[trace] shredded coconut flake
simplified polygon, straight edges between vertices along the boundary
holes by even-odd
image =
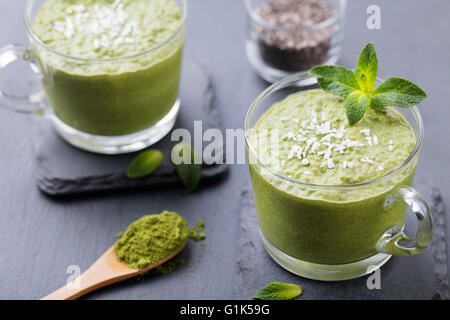
[[[329,160],[331,158],[331,154],[332,154],[330,150],[326,150],[328,151],[325,151],[324,155],[324,159]]]
[[[373,138],[373,143],[376,145],[378,145],[378,139],[376,135],[374,135]]]
[[[288,139],[297,143],[291,149],[288,155],[288,159],[298,158],[304,166],[310,165],[310,161],[307,157],[309,152],[324,158],[320,166],[330,169],[334,169],[336,165],[332,157],[337,154],[345,154],[347,150],[351,150],[352,148],[377,145],[379,144],[379,138],[375,135],[371,136],[371,129],[368,128],[360,130],[368,144],[358,139],[354,140],[344,138],[346,131],[345,126],[341,124],[338,129],[332,127],[332,121],[327,120],[324,112],[320,113],[321,122],[318,122],[318,115],[316,111],[311,111],[310,119],[301,121],[296,118],[290,120],[296,123],[300,123],[297,133],[289,132],[282,137],[283,140]],[[355,162],[351,161],[342,161],[340,165],[344,169],[349,168],[353,168]],[[377,162],[365,157],[360,159],[360,162],[373,165]],[[389,143],[389,150],[393,151],[392,139]],[[285,121],[291,118],[283,116],[280,120]],[[377,170],[384,170],[384,167],[380,165]],[[326,150],[323,146],[327,146]]]
[[[300,134],[298,136],[297,134],[296,140],[300,142],[304,142],[308,139],[306,137]]]
[[[311,122],[312,124],[317,125],[317,113],[314,111],[312,111],[311,114]]]
[[[64,33],[65,37],[68,39],[72,38],[72,37],[74,34],[74,25],[70,18],[66,17],[66,23]]]
[[[316,127],[316,133],[319,134],[326,134],[331,132],[331,125],[330,121],[327,121]]]
[[[308,146],[313,144],[313,143],[317,141],[317,138],[315,137],[311,137],[313,138],[308,139],[306,142]]]
[[[342,124],[337,131],[336,136],[338,138],[343,138],[344,135],[346,131],[344,126]]]
[[[305,120],[304,119],[301,123],[301,127],[304,129],[305,129],[307,125],[307,121]]]
[[[283,135],[281,139],[283,140],[287,139],[291,139],[295,137],[295,134],[292,132],[288,132],[287,134]]]
[[[303,148],[300,148],[297,152],[297,157],[300,161],[302,158],[302,156]]]
[[[94,44],[94,48],[97,49],[101,46],[107,48],[112,44],[133,43],[135,35],[141,32],[136,21],[126,21],[130,18],[124,10],[124,5],[120,0],[116,0],[114,3],[106,5],[95,4],[93,13],[86,11],[86,7],[82,4],[72,6],[70,10],[75,20],[76,24],[67,16],[64,22],[60,21],[56,21],[53,26],[56,31],[63,34],[67,39],[71,39],[77,32],[81,32],[95,36]]]
[[[335,168],[335,164],[333,160],[330,158],[328,158],[327,161],[327,165],[329,169],[331,169]]]
[[[311,147],[311,152],[315,153],[319,148],[321,145],[321,143],[319,142],[314,142]]]
[[[339,145],[339,144],[335,146],[335,151],[340,152],[338,153],[343,154],[345,151],[346,147],[343,145]]]
[[[351,140],[347,139],[342,142],[342,143],[345,147],[349,148],[363,146],[363,144],[355,140]]]
[[[297,145],[296,145],[292,146],[292,147],[288,155],[288,159],[292,159],[297,153],[301,148]]]
[[[363,163],[373,164],[376,162],[372,160],[366,157],[367,158],[362,158],[359,160]]]

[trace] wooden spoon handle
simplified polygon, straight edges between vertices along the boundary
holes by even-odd
[[[41,300],[74,300],[90,292],[108,285],[130,278],[138,274],[139,270],[130,269],[116,260],[113,246],[101,257],[85,272],[81,276],[59,289],[45,297]]]
[[[74,300],[88,293],[108,285],[124,280],[133,276],[134,275],[125,275],[112,277],[110,278],[104,277],[100,281],[99,276],[99,269],[93,269],[94,265],[92,268],[88,270],[84,273],[78,278],[59,289],[50,294],[41,300]]]
[[[118,261],[115,251],[113,246],[109,249],[84,273],[79,277],[65,286],[45,297],[41,300],[74,300],[90,292],[108,285],[124,280],[149,271],[166,262],[175,256],[185,247],[187,240],[180,246],[180,248],[160,261],[143,269],[138,270],[129,268],[124,264]]]
[[[96,289],[101,287],[99,282],[98,286],[95,284],[89,283],[85,280],[89,278],[89,274],[87,271],[81,275],[81,276],[57,290],[41,299],[44,300],[74,300]]]

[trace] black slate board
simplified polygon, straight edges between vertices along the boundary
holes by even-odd
[[[171,149],[175,142],[170,141],[171,133],[150,148],[161,150],[164,154],[164,161],[155,173],[144,179],[127,179],[125,175],[126,168],[137,153],[121,155],[101,155],[83,151],[71,146],[60,138],[55,131],[50,120],[38,116],[33,119],[33,143],[37,165],[36,167],[37,185],[44,193],[54,196],[147,186],[155,186],[180,184],[173,166],[170,162],[170,155]],[[205,68],[194,60],[189,58],[184,60],[180,91],[181,105],[179,117],[174,128],[186,128],[193,134],[194,121],[203,120],[203,130],[210,128],[222,128],[219,113],[214,102],[214,92],[211,78]],[[205,165],[202,174],[202,181],[209,180],[226,172],[228,167],[224,164],[215,164],[211,165]]]
[[[381,269],[381,289],[368,290],[367,285],[368,276],[351,280],[336,282],[324,282],[306,279],[295,275],[285,270],[272,260],[265,250],[260,239],[252,191],[249,186],[244,187],[241,196],[241,203],[238,258],[234,298],[239,299],[251,299],[259,289],[271,282],[297,283],[303,287],[304,291],[300,299],[312,300],[323,299],[449,299],[449,289],[446,248],[445,228],[446,211],[439,190],[425,182],[418,184],[433,213],[435,225],[435,234],[430,247],[418,255],[409,257],[392,257]],[[406,230],[414,230],[414,223],[408,220],[406,224]]]

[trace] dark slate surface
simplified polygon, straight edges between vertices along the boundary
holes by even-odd
[[[83,151],[73,147],[61,139],[53,128],[51,120],[36,116],[33,122],[33,139],[36,161],[36,173],[38,187],[47,194],[55,196],[130,188],[181,185],[170,159],[171,149],[176,143],[171,140],[171,133],[150,148],[162,151],[164,155],[164,161],[155,173],[148,177],[140,179],[128,179],[125,174],[126,169],[133,159],[138,153],[122,155],[100,155]],[[180,128],[189,129],[193,140],[194,134],[193,125],[194,121],[202,121],[203,131],[212,128],[222,128],[220,117],[214,101],[214,93],[212,81],[206,70],[193,59],[185,58],[181,82],[180,97],[182,103],[179,116],[173,130]],[[210,181],[214,178],[226,172],[227,168],[226,164],[216,164],[214,165],[205,165],[202,174],[202,181]]]
[[[114,235],[127,227],[129,223],[149,212],[159,212],[165,209],[178,211],[192,224],[199,218],[206,218],[207,234],[205,255],[195,269],[193,278],[185,276],[186,268],[181,267],[168,276],[147,278],[140,282],[119,284],[89,295],[88,299],[224,299],[234,297],[236,285],[241,282],[236,272],[239,245],[238,240],[241,195],[242,187],[249,183],[248,168],[243,165],[233,165],[224,181],[201,189],[194,194],[186,194],[179,188],[153,188],[149,190],[134,189],[129,191],[58,199],[47,197],[35,186],[36,170],[32,145],[32,121],[24,116],[0,110],[0,216],[0,299],[38,299],[64,284],[68,276],[66,270],[69,265],[78,264],[84,271],[115,241]],[[430,96],[421,107],[426,128],[425,139],[417,172],[417,189],[424,193],[429,192],[427,188],[421,186],[421,181],[427,181],[439,191],[448,214],[450,195],[449,159],[450,111],[448,104],[450,92],[450,43],[446,40],[450,24],[448,17],[450,2],[446,0],[425,1],[419,0],[349,0],[347,24],[341,64],[352,68],[361,49],[367,41],[374,41],[380,56],[380,78],[396,75],[406,77],[420,84]],[[244,52],[245,30],[245,13],[243,1],[211,0],[187,0],[190,6],[185,57],[195,57],[212,75],[216,96],[216,101],[225,128],[240,128],[246,111],[252,100],[267,86],[249,66]],[[22,17],[25,0],[0,0],[0,47],[9,43],[27,43]],[[15,91],[25,91],[33,81],[28,70],[19,64],[0,73],[0,87],[6,86]],[[431,293],[425,279],[416,278],[412,292],[405,292],[404,277],[393,279],[398,288],[395,296],[403,297],[408,294],[426,298],[422,292]],[[366,8],[373,3],[381,6],[382,30],[369,31],[366,27]],[[349,287],[349,293],[333,289],[322,298],[356,298],[358,284],[340,284]],[[398,262],[413,264],[418,257],[391,260],[381,272],[386,273]],[[270,262],[260,266],[267,281],[278,272]],[[439,242],[436,253],[441,261],[448,261],[449,237],[446,248]],[[191,243],[184,254],[195,264],[197,259],[196,244]],[[260,288],[254,282],[253,287],[242,285],[242,290],[252,294]],[[444,265],[430,262],[429,272],[433,273]],[[370,293],[382,300],[383,291]],[[309,285],[304,297],[308,298],[313,291]],[[448,222],[445,227],[449,235],[450,227]],[[442,229],[437,237],[444,237]]]
[[[260,240],[252,192],[250,187],[243,189],[241,197],[241,211],[237,268],[237,280],[235,284],[235,297],[239,299],[247,299],[256,293],[255,288],[260,288],[271,282],[297,283],[305,289],[301,299],[434,299],[449,299],[448,273],[446,261],[445,220],[446,213],[439,191],[425,183],[426,187],[425,199],[430,203],[435,215],[436,236],[433,241],[432,246],[419,255],[408,257],[392,257],[380,270],[381,288],[369,290],[367,286],[368,276],[346,281],[336,282],[322,282],[301,278],[286,271],[275,262],[271,258],[266,252]],[[406,233],[415,233],[413,218],[408,220]]]

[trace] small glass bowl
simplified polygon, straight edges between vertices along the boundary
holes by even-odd
[[[328,64],[335,64],[340,59],[343,37],[343,26],[345,18],[346,0],[322,0],[334,9],[334,15],[328,19],[312,26],[304,27],[286,28],[282,26],[273,24],[265,20],[259,15],[258,10],[269,0],[245,0],[247,15],[248,26],[246,46],[246,51],[249,62],[260,76],[268,82],[273,83],[296,73],[308,70],[317,65]],[[288,36],[293,40],[288,43],[277,43],[277,39],[286,39]],[[308,85],[313,84],[309,82],[298,85]]]

